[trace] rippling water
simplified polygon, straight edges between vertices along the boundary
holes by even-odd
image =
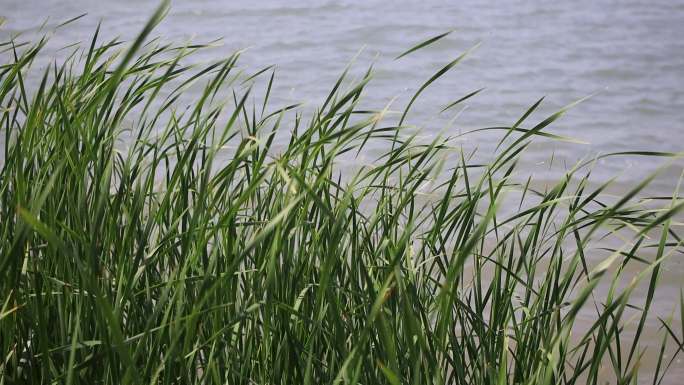
[[[540,119],[564,105],[589,94],[596,94],[552,126],[552,131],[588,141],[590,145],[545,144],[531,150],[534,162],[546,161],[554,150],[554,156],[572,161],[582,156],[623,150],[684,151],[684,0],[581,0],[566,2],[504,0],[494,5],[479,1],[319,1],[191,1],[175,1],[169,15],[155,33],[168,38],[208,41],[223,36],[223,46],[204,53],[204,60],[227,55],[237,49],[248,48],[241,63],[254,71],[271,64],[277,64],[281,98],[318,104],[351,58],[365,46],[358,60],[360,68],[374,61],[378,70],[366,100],[369,105],[380,107],[398,95],[397,109],[425,79],[463,51],[482,41],[468,61],[434,85],[421,98],[409,123],[423,127],[429,134],[444,130],[446,118],[433,119],[444,104],[482,86],[487,90],[471,101],[447,133],[490,125],[511,124],[539,97],[546,96],[545,106],[534,118]],[[53,49],[78,41],[88,41],[100,19],[106,34],[133,38],[156,5],[155,1],[71,1],[1,0],[0,14],[7,19],[2,35],[35,30],[49,17],[48,26],[85,12],[89,15],[52,37]],[[657,159],[615,158],[596,170],[605,178],[628,169],[623,178],[628,181],[641,177],[663,162]],[[448,39],[396,63],[391,59],[416,42],[449,29],[456,30]],[[658,187],[665,192],[675,184],[665,182]],[[675,179],[681,167],[670,174]],[[476,144],[487,149],[487,142]]]
[[[369,106],[381,107],[396,95],[399,109],[422,82],[460,53],[481,41],[481,47],[462,65],[429,88],[415,107],[410,123],[424,128],[429,135],[444,131],[449,117],[434,118],[444,104],[480,87],[487,89],[470,103],[446,132],[453,133],[476,127],[511,124],[541,96],[546,96],[545,106],[531,118],[539,120],[560,107],[589,94],[596,94],[552,126],[551,131],[589,141],[590,145],[564,145],[546,142],[531,149],[531,166],[548,160],[550,156],[572,162],[583,156],[629,150],[684,152],[684,0],[578,0],[565,2],[508,0],[493,3],[481,1],[300,1],[210,1],[190,0],[173,2],[171,12],[155,32],[166,39],[188,39],[201,42],[223,37],[223,46],[203,53],[202,61],[228,55],[237,49],[249,48],[242,57],[242,64],[253,71],[274,63],[278,66],[278,102],[304,101],[313,106],[320,102],[351,58],[364,48],[357,61],[361,69],[375,61],[377,73],[366,99]],[[133,38],[157,4],[153,1],[92,1],[0,0],[0,15],[6,18],[0,37],[23,32],[31,35],[49,17],[50,26],[85,12],[89,15],[53,36],[50,51],[57,58],[66,53],[57,49],[77,41],[88,41],[101,19],[104,34]],[[662,159],[623,157],[604,161],[594,174],[602,179],[622,172],[621,181],[632,183],[664,163]],[[396,62],[392,58],[417,42],[452,28],[455,32],[437,44]],[[675,299],[684,274],[681,261],[673,261],[664,279],[667,298]],[[670,194],[683,167],[680,160],[659,179],[655,187],[658,193]],[[672,305],[666,298],[657,305],[667,315]],[[471,144],[490,149],[489,137]],[[676,369],[683,373],[681,361]]]

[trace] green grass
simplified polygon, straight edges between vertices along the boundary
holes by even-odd
[[[415,96],[400,115],[366,108],[361,100],[374,71],[353,82],[343,75],[316,111],[268,103],[274,79],[269,68],[252,76],[237,69],[238,54],[207,65],[187,66],[190,55],[206,47],[168,44],[146,39],[163,14],[163,6],[131,45],[94,38],[89,46],[70,48],[75,54],[40,73],[30,69],[47,41],[23,45],[14,40],[3,43],[0,71],[0,383],[164,384],[195,383],[256,384],[490,384],[659,383],[682,352],[682,316],[660,319],[651,310],[664,261],[683,254],[676,219],[684,204],[677,196],[642,199],[650,178],[618,197],[606,194],[612,185],[591,183],[591,162],[575,165],[550,185],[539,187],[517,164],[532,140],[566,140],[546,130],[566,109],[534,124],[528,121],[538,102],[511,127],[487,129],[500,134],[501,143],[490,161],[480,164],[451,137],[433,137],[428,143],[404,125]],[[368,154],[369,145],[385,150],[370,167],[353,163],[357,154]],[[459,55],[420,87],[416,97],[461,59]],[[406,54],[414,55],[444,34],[418,44]],[[646,357],[658,363],[652,370],[639,369]],[[632,156],[674,156],[655,152],[634,152]]]

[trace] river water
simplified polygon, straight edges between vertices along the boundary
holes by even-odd
[[[399,97],[394,108],[399,109],[419,85],[450,60],[479,42],[483,43],[465,62],[428,89],[414,108],[408,123],[418,125],[428,133],[445,132],[445,120],[460,112],[456,108],[449,117],[434,118],[444,104],[483,86],[486,90],[470,101],[446,134],[492,125],[510,125],[542,95],[547,98],[539,113],[531,116],[538,121],[561,106],[591,94],[592,98],[576,107],[551,127],[551,131],[586,141],[589,145],[563,145],[550,143],[531,149],[535,162],[547,161],[551,155],[571,162],[578,158],[607,152],[636,150],[684,152],[684,0],[580,0],[569,2],[506,0],[491,4],[481,1],[303,1],[173,1],[171,12],[154,33],[169,39],[188,39],[201,43],[223,37],[223,46],[204,52],[206,61],[248,47],[240,62],[253,71],[275,63],[280,100],[304,101],[313,106],[319,104],[348,62],[363,48],[356,65],[362,69],[373,61],[377,70],[366,99],[368,105],[382,107],[393,97]],[[106,36],[134,37],[157,4],[153,1],[90,1],[0,0],[0,15],[7,19],[1,36],[36,30],[49,16],[48,26],[86,12],[88,16],[53,35],[50,46],[56,49],[78,41],[88,42],[99,20]],[[594,174],[603,178],[621,173],[624,181],[636,180],[663,163],[663,159],[622,157],[604,161]],[[455,32],[434,46],[395,62],[392,58],[415,43],[449,29]],[[662,193],[669,193],[680,169],[658,187]],[[477,145],[487,149],[487,142]]]
[[[240,63],[253,72],[272,64],[277,65],[276,103],[303,102],[312,107],[321,102],[347,63],[363,48],[356,62],[361,71],[374,62],[376,71],[364,104],[380,108],[395,96],[398,110],[426,79],[459,54],[478,43],[482,43],[465,62],[429,88],[414,107],[408,123],[421,127],[428,136],[440,133],[448,135],[479,127],[512,124],[542,95],[546,102],[530,119],[538,121],[562,106],[588,95],[594,95],[552,125],[549,131],[590,142],[581,146],[544,141],[529,150],[530,173],[553,158],[571,164],[580,158],[617,151],[684,151],[684,0],[577,0],[573,1],[509,0],[490,2],[469,0],[453,1],[301,1],[212,1],[190,0],[173,2],[171,12],[153,34],[172,40],[192,38],[197,43],[223,37],[223,45],[202,53],[198,59],[209,61],[247,47]],[[0,0],[0,15],[6,19],[0,37],[17,34],[33,34],[48,17],[48,27],[85,12],[89,14],[53,36],[48,50],[57,58],[66,53],[57,49],[77,41],[88,42],[100,20],[105,36],[118,35],[127,40],[135,36],[157,4],[153,1],[92,1]],[[619,182],[631,185],[664,163],[664,159],[639,157],[617,157],[602,160],[593,174],[602,180],[619,174]],[[666,314],[671,309],[684,275],[683,263],[677,260],[670,262],[663,284],[668,295],[657,304]],[[654,183],[653,192],[670,195],[683,168],[679,159]],[[413,44],[448,30],[455,32],[436,44],[398,61],[392,59]],[[486,90],[466,104],[466,108],[435,118],[444,105],[482,86]],[[491,148],[492,137],[469,143],[485,150]],[[447,123],[456,113],[461,113],[451,125]],[[675,369],[684,372],[681,360]]]

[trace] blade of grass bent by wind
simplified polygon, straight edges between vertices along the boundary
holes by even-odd
[[[455,66],[461,61],[469,54],[480,46],[480,42],[462,54],[455,59],[450,62],[438,71],[430,78],[424,83],[423,83],[412,97],[403,112],[399,121],[398,125],[401,126],[407,115],[411,107],[420,94],[431,84],[442,76]]]
[[[447,36],[453,32],[452,30],[446,32],[425,40],[417,44],[394,58],[395,61],[418,50],[434,43],[438,41]]]

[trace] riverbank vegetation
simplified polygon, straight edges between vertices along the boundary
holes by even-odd
[[[673,318],[653,316],[652,306],[663,265],[683,252],[676,220],[683,203],[676,195],[647,198],[643,193],[650,178],[615,196],[606,193],[612,182],[589,183],[593,162],[579,163],[549,185],[539,188],[517,162],[536,139],[568,140],[549,129],[565,109],[537,122],[529,121],[537,102],[510,127],[492,127],[501,143],[491,160],[480,164],[448,134],[425,139],[406,126],[413,100],[397,115],[363,106],[363,94],[372,84],[373,69],[354,81],[343,75],[317,109],[308,112],[295,105],[271,105],[274,77],[271,67],[251,74],[237,69],[239,54],[206,65],[186,64],[203,45],[177,45],[147,38],[164,11],[160,9],[132,45],[94,38],[63,61],[38,70],[32,67],[47,40],[21,45],[18,39],[2,43],[0,70],[0,299],[0,384],[39,383],[414,384],[492,384],[659,383],[682,353],[681,297],[673,297]],[[416,98],[463,58],[459,56],[419,87]],[[353,162],[372,145],[383,150],[372,162]],[[677,154],[641,152],[627,155],[671,157]],[[645,358],[656,362],[651,371],[640,369]],[[409,50],[412,56],[443,35]]]

